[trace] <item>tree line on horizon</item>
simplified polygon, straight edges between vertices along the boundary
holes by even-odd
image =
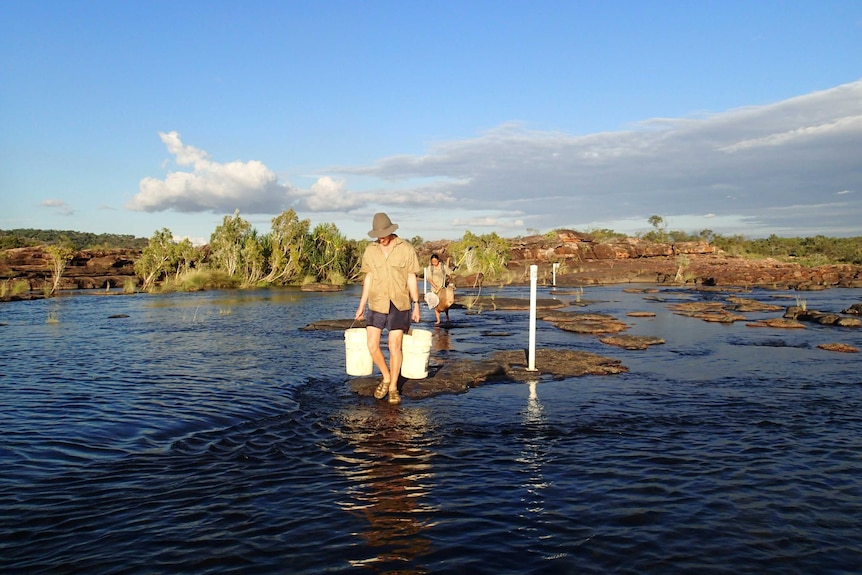
[[[310,220],[300,218],[292,208],[272,218],[270,232],[261,233],[236,211],[232,216],[226,216],[212,234],[208,245],[196,247],[187,239],[174,241],[172,232],[166,228],[155,232],[135,264],[136,274],[142,278],[144,291],[152,291],[157,284],[163,289],[200,289],[216,287],[262,287],[324,283],[339,285],[359,281],[362,254],[372,240],[349,240],[333,223],[322,223],[312,228]],[[460,258],[465,270],[492,275],[504,270],[509,260],[509,243],[495,234],[477,235],[466,232],[463,238],[449,246],[449,255]],[[409,240],[417,249],[423,244],[422,238],[417,236]]]
[[[49,230],[25,228],[7,230],[0,230],[0,250],[61,244],[77,251],[101,249],[142,249],[148,245],[148,239],[124,234],[111,234],[107,233],[99,234],[69,230]]]
[[[292,208],[271,219],[271,230],[262,234],[236,211],[232,216],[226,216],[210,237],[209,245],[195,246],[187,239],[175,241],[169,228],[158,230],[148,239],[125,235],[30,229],[0,230],[0,250],[40,245],[63,246],[63,256],[70,259],[69,250],[125,248],[142,250],[134,267],[146,290],[152,290],[156,284],[177,289],[202,289],[206,287],[254,287],[322,282],[340,285],[358,280],[362,253],[371,240],[348,240],[333,223],[322,223],[312,228],[310,220],[300,218]],[[668,228],[664,218],[655,214],[647,220],[653,229],[637,236],[646,241],[665,243],[700,241],[710,243],[726,254],[738,257],[769,257],[792,260],[810,266],[838,263],[862,264],[862,237],[834,238],[821,235],[801,238],[784,238],[776,236],[751,240],[739,235],[724,236],[707,229],[694,234]],[[448,253],[468,271],[492,276],[505,269],[509,259],[509,241],[493,233],[478,236],[467,230],[462,238],[449,244]],[[606,229],[597,229],[587,232],[597,241],[615,241],[629,236]],[[418,249],[425,242],[417,236],[409,240]],[[544,234],[554,238],[557,229]]]

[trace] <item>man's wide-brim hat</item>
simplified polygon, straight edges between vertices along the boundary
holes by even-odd
[[[367,233],[370,237],[377,238],[385,237],[393,233],[398,228],[397,224],[392,223],[387,214],[383,213],[376,213],[373,218],[373,229]]]

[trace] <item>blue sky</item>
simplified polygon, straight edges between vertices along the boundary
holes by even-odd
[[[234,209],[265,233],[273,216],[291,207],[314,224],[333,223],[350,239],[365,238],[375,211],[387,211],[405,238],[458,239],[467,231],[512,237],[564,227],[584,231],[605,227],[632,234],[649,230],[648,217],[660,214],[673,229],[759,236],[862,235],[862,3],[857,0],[661,1],[209,1],[35,0],[5,3],[0,21],[0,228],[66,229],[147,237],[165,226],[177,236],[204,241]]]

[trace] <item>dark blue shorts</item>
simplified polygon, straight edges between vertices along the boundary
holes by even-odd
[[[382,330],[387,329],[390,331],[400,330],[406,333],[409,332],[411,321],[411,310],[401,311],[396,308],[392,302],[390,302],[390,308],[388,314],[373,311],[369,309],[366,315],[366,325],[375,327]]]

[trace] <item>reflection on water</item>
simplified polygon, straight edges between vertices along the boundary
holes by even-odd
[[[544,409],[539,398],[537,390],[538,382],[534,380],[527,383],[529,390],[526,409],[524,411],[523,422],[525,430],[524,443],[520,457],[516,461],[527,476],[526,480],[522,486],[525,491],[523,498],[524,506],[523,517],[529,521],[531,525],[526,529],[532,532],[537,531],[536,526],[544,522],[543,517],[546,506],[544,491],[548,486],[543,470],[545,465],[548,451],[547,438],[542,428],[545,424]]]
[[[364,519],[368,523],[361,535],[375,556],[351,561],[351,565],[368,567],[375,572],[412,574],[429,573],[419,559],[430,552],[431,542],[423,533],[430,525],[435,509],[427,504],[424,499],[433,488],[430,451],[423,446],[429,432],[428,413],[420,408],[402,408],[385,405],[352,406],[341,413],[339,419],[344,423],[338,433],[355,451],[338,457],[339,467],[352,484],[347,494],[349,499],[338,502],[345,510]]]
[[[450,340],[449,329],[436,326],[432,339],[432,350],[438,352],[445,352],[450,350]]]
[[[630,371],[621,375],[475,385],[467,393],[409,400],[396,407],[350,392],[342,333],[300,329],[315,320],[352,318],[360,290],[355,286],[339,294],[290,290],[68,298],[0,304],[0,492],[0,573],[290,573],[294,574],[419,573],[856,573],[861,571],[862,383],[858,355],[827,353],[816,345],[835,341],[862,348],[862,330],[808,326],[802,330],[752,329],[741,323],[720,326],[673,314],[662,300],[698,299],[698,294],[666,290],[652,298],[606,286],[584,291],[585,310],[625,318],[630,334],[662,337],[668,343],[641,351],[622,350],[539,321],[536,345],[593,352],[619,359]],[[433,326],[433,315],[426,309],[424,327],[433,333],[431,363],[480,358],[499,350],[525,349],[528,312],[459,313],[451,325]],[[809,309],[837,311],[859,301],[858,289],[806,294]],[[529,288],[485,288],[501,297],[527,297]],[[771,302],[779,295],[761,292],[746,295]],[[628,312],[649,310],[655,318],[630,318]]]

